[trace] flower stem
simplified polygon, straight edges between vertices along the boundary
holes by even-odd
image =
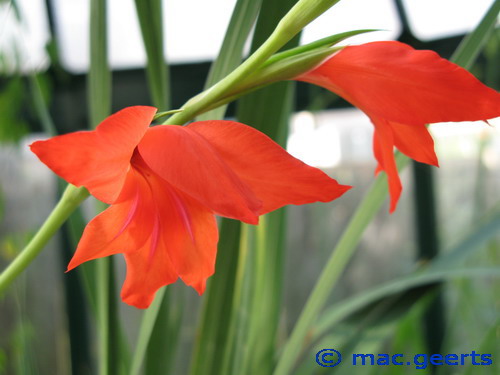
[[[26,269],[28,265],[32,262],[75,209],[89,196],[89,192],[83,187],[78,188],[72,185],[68,185],[63,194],[60,200],[42,226],[24,249],[9,265],[0,275],[0,293],[2,293],[19,274]]]
[[[340,0],[300,0],[295,5],[283,18],[269,37],[250,57],[231,73],[212,87],[188,101],[182,108],[183,112],[178,113],[169,118],[164,124],[177,125],[181,125],[195,117],[215,103],[220,101],[230,90],[234,86],[259,67],[270,57],[302,30],[305,26],[339,1]]]
[[[286,44],[291,37],[283,33],[277,32],[278,28],[266,41],[262,46],[234,71],[209,89],[190,100],[182,107],[183,111],[174,115],[167,120],[165,124],[174,124],[181,125],[195,117],[200,112],[205,108],[220,100],[229,89],[252,72],[256,68],[263,64],[266,60],[285,44]]]
[[[291,373],[296,360],[299,356],[303,348],[307,347],[309,331],[321,312],[332,290],[345,269],[346,265],[353,255],[366,228],[380,208],[387,194],[387,186],[386,177],[383,173],[377,179],[359,206],[330,257],[307,301],[305,306],[283,351],[273,375],[283,375]],[[409,159],[399,152],[395,158],[399,169],[401,169],[408,164]]]

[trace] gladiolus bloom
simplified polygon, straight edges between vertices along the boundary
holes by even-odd
[[[150,107],[129,107],[107,118],[93,131],[82,131],[32,143],[31,150],[57,174],[75,186],[85,186],[93,196],[111,206],[92,220],[86,227],[68,269],[72,269],[86,261],[123,252],[127,265],[127,275],[122,291],[122,300],[141,309],[148,307],[160,287],[175,282],[179,277],[199,293],[203,293],[207,278],[213,274],[218,236],[215,214],[257,225],[259,216],[288,204],[303,204],[318,201],[326,202],[337,198],[350,188],[339,184],[321,171],[311,167],[294,158],[269,138],[251,127],[232,121],[203,121],[184,126],[149,126],[157,109]]]
[[[440,57],[433,51],[418,51],[407,45],[397,42],[375,42],[362,45],[346,47],[313,69],[295,78],[297,80],[312,83],[323,87],[339,95],[367,114],[375,127],[373,142],[374,154],[378,163],[377,172],[383,170],[387,174],[391,199],[390,212],[394,211],[402,189],[393,154],[394,147],[416,161],[438,166],[438,161],[434,151],[433,140],[425,125],[430,123],[487,120],[500,116],[500,94],[484,85],[464,69]]]

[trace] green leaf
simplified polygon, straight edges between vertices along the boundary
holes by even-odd
[[[183,285],[171,285],[166,288],[165,295],[161,304],[153,331],[152,330],[146,355],[145,368],[144,374],[149,375],[161,374],[167,371],[173,371],[180,337],[182,320],[184,311],[184,293],[185,289]]]
[[[22,120],[22,112],[24,104],[24,86],[21,78],[13,78],[5,81],[0,92],[0,142],[17,142],[28,133],[28,127],[26,122]]]
[[[108,63],[106,15],[106,0],[91,0],[90,6],[90,69],[88,77],[88,95],[90,124],[93,129],[111,113],[111,73]],[[119,320],[117,314],[114,280],[114,270],[112,258],[96,259],[97,267],[96,277],[97,281],[96,285],[97,289],[96,297],[97,305],[99,352],[99,362],[98,371],[99,375],[109,375],[120,374],[121,361],[127,358],[120,356],[121,345],[119,338]],[[100,210],[104,209],[102,204]]]
[[[162,4],[161,0],[135,0],[136,9],[147,56],[147,76],[153,103],[160,111],[169,108],[170,103],[169,84],[169,74],[163,51],[163,32],[162,9]]]
[[[496,0],[491,6],[479,24],[474,30],[474,31],[465,37],[453,55],[451,61],[464,68],[470,69],[477,57],[484,47],[496,25],[500,11],[500,0]]]
[[[191,375],[220,375],[224,352],[228,345],[228,336],[230,321],[228,314],[231,310],[239,255],[237,250],[239,246],[241,226],[240,222],[229,219],[222,219],[219,227],[220,237],[216,265],[217,272],[208,280],[207,290],[204,295],[204,301],[198,333],[191,362]]]
[[[212,65],[204,88],[207,89],[223,78],[240,64],[243,56],[243,49],[259,12],[262,0],[239,0],[236,4],[222,45],[217,58]],[[226,110],[226,106],[222,105],[199,116],[198,120],[210,120],[223,118]]]
[[[162,288],[157,292],[154,300],[149,307],[144,313],[142,319],[136,346],[131,365],[130,375],[139,375],[144,359],[151,335],[157,319],[158,313],[161,307],[166,288]]]
[[[489,330],[484,334],[484,338],[482,342],[477,351],[479,353],[488,354],[492,354],[493,363],[488,366],[481,366],[481,374],[488,375],[497,375],[500,371],[500,365],[496,359],[495,350],[499,349],[498,348],[498,328],[500,325],[500,318],[497,318],[495,322],[492,322]],[[473,375],[478,373],[477,366],[470,364],[463,373],[465,375]]]
[[[325,311],[314,329],[314,341],[323,335],[338,322],[378,301],[404,291],[408,291],[420,286],[430,284],[450,278],[463,277],[477,277],[496,276],[500,275],[500,269],[493,267],[483,267],[473,268],[456,266],[464,259],[486,243],[497,234],[500,227],[500,209],[492,217],[480,226],[458,244],[435,259],[424,270],[420,269],[409,275],[394,280],[338,303]]]
[[[57,135],[57,131],[51,117],[41,89],[39,81],[39,77],[35,74],[31,74],[29,77],[30,89],[31,94],[34,105],[35,111],[42,125],[44,132],[51,136]]]
[[[90,15],[90,70],[88,76],[87,89],[89,107],[90,123],[90,127],[94,128],[111,113],[111,72],[108,63],[106,15],[106,0],[91,0]]]

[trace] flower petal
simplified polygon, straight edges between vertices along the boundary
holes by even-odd
[[[425,125],[416,126],[412,125],[402,124],[394,122],[390,122],[390,127],[391,127],[394,139],[394,144],[396,148],[409,157],[419,162],[437,166],[439,166],[438,160],[434,150],[434,142],[430,133]]]
[[[434,51],[418,51],[407,45],[397,42],[375,42],[357,46],[346,47],[315,68],[297,77],[296,80],[312,83],[326,88],[338,94],[362,110],[370,117],[376,128],[374,139],[374,152],[379,164],[376,172],[383,170],[387,173],[391,197],[391,211],[394,210],[401,191],[401,186],[392,154],[394,145],[408,156],[418,161],[438,166],[432,139],[424,125],[431,123],[450,121],[463,121],[486,120],[500,116],[500,94],[484,85],[464,69],[440,57]]]
[[[127,177],[125,184],[117,202],[98,215],[92,220],[86,226],[75,253],[68,266],[68,271],[87,261],[119,253],[127,253],[141,247],[150,237],[152,232],[154,207],[152,205],[148,184],[141,175],[132,168]]]
[[[93,196],[106,203],[113,203],[118,196],[125,181],[126,175],[130,167],[130,159],[135,148],[143,136],[150,124],[156,111],[153,107],[138,106],[126,108],[107,118],[93,131],[83,131],[54,137],[45,141],[36,141],[29,147],[40,159],[44,163],[63,179],[77,186],[85,186]]]
[[[318,201],[327,202],[339,197],[351,187],[341,185],[318,169],[307,165],[289,154],[281,147],[264,134],[246,125],[231,121],[203,121],[190,124],[187,128],[197,133],[207,140],[235,173],[247,185],[264,204],[258,214],[264,214],[288,204],[294,204],[299,205]]]
[[[143,309],[149,307],[154,298],[156,291],[163,286],[173,283],[177,280],[178,276],[174,269],[171,261],[168,255],[166,246],[163,240],[153,244],[155,240],[152,236],[143,246],[135,251],[124,254],[127,268],[126,278],[121,293],[121,297],[124,302],[135,307]],[[153,245],[156,249],[155,253],[150,257],[150,249]]]
[[[148,130],[138,147],[139,152],[146,163],[152,170],[176,188],[196,199],[200,203],[209,208],[220,215],[244,221],[253,224],[258,223],[258,214],[261,204],[249,187],[241,181],[207,141],[187,127],[173,126],[158,126]]]
[[[160,217],[162,238],[165,242],[165,247],[176,272],[183,281],[194,288],[201,295],[205,289],[206,279],[214,273],[218,238],[217,222],[212,212],[194,199],[181,192],[158,179],[154,182],[155,188],[163,193],[156,195]]]
[[[389,41],[372,43],[347,47],[331,57],[319,66],[303,74],[295,79],[324,87],[338,94],[365,112],[368,116],[382,118],[387,120],[410,125],[422,125],[436,122],[486,120],[500,116],[500,94],[484,85],[466,70],[438,56],[435,52],[415,50],[410,46],[397,42]]]
[[[133,160],[134,167],[141,174],[146,177],[150,192],[150,199],[155,208],[149,213],[153,219],[151,234],[146,244],[136,251],[126,252],[125,257],[127,264],[127,276],[122,292],[122,297],[125,302],[140,308],[145,308],[149,306],[157,290],[164,285],[172,283],[180,276],[186,284],[195,288],[200,294],[204,292],[206,279],[214,273],[218,235],[215,217],[210,211],[195,200],[180,192],[152,171],[137,154]]]
[[[373,143],[375,157],[379,164],[376,171],[377,174],[381,169],[385,171],[387,175],[390,197],[390,212],[392,213],[396,209],[397,203],[401,194],[402,187],[394,157],[394,139],[392,129],[389,123],[382,119],[374,119],[372,118],[375,128]]]

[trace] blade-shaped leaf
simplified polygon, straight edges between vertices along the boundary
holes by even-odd
[[[162,5],[162,0],[136,0],[135,3],[140,26],[147,57],[147,74],[150,91],[152,97],[153,103],[160,111],[169,108],[169,74],[167,66],[164,59],[163,38]]]

